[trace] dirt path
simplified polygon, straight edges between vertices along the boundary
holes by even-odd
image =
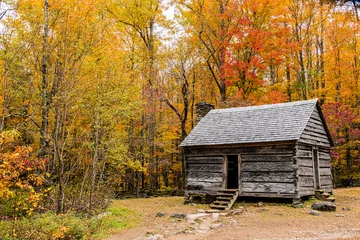
[[[169,216],[174,213],[197,214],[200,209],[206,209],[207,205],[198,205],[194,206],[182,205],[182,198],[175,197],[163,198],[141,199],[125,200],[117,201],[115,204],[135,209],[142,214],[142,222],[138,228],[124,231],[111,238],[111,240],[126,239],[151,239],[188,240],[213,239],[220,240],[243,239],[360,239],[360,188],[351,188],[335,190],[337,210],[336,212],[327,212],[321,213],[321,216],[313,216],[308,214],[311,206],[311,202],[307,202],[304,208],[293,208],[288,204],[279,204],[263,203],[260,207],[253,203],[239,203],[235,208],[240,214],[226,216],[215,214],[209,214],[192,222],[187,219],[182,219],[170,218]],[[157,212],[164,212],[168,214],[163,217],[156,217]]]

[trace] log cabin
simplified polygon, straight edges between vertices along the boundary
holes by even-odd
[[[240,196],[301,199],[303,197],[314,195],[318,191],[332,193],[333,189],[330,158],[330,148],[333,147],[333,142],[317,99],[277,104],[221,109],[214,109],[213,105],[205,103],[199,103],[196,110],[198,123],[180,145],[182,147],[185,166],[185,202],[193,196],[205,195],[216,196],[227,190],[236,192],[236,198]]]

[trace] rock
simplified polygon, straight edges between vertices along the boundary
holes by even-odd
[[[162,217],[166,216],[166,213],[164,212],[158,212],[156,215],[156,217]]]
[[[336,205],[334,203],[330,202],[317,202],[313,204],[312,207],[313,210],[324,211],[336,211]]]
[[[300,198],[298,199],[294,199],[292,205],[292,207],[297,208],[302,208],[303,206],[301,199]]]
[[[240,215],[241,214],[243,210],[241,209],[237,209],[239,210],[235,210],[231,211],[230,215]]]
[[[197,206],[197,204],[193,203],[188,204],[191,206]]]
[[[262,202],[258,202],[257,205],[257,207],[262,207],[263,205],[263,203]]]
[[[172,218],[185,219],[186,218],[186,214],[180,213],[175,213],[170,216]]]
[[[164,239],[164,236],[159,234],[154,234],[156,235],[149,236],[144,239],[148,240],[160,240]]]
[[[220,223],[216,223],[218,224],[211,224],[210,228],[213,229],[215,229],[220,227],[223,225]]]
[[[321,213],[315,210],[311,210],[311,212],[310,210],[308,214],[315,216],[321,216]]]
[[[205,211],[207,212],[205,213],[218,213],[221,211],[219,210],[214,209],[210,209]]]
[[[346,207],[343,207],[342,210],[345,211],[350,211],[350,208]]]
[[[218,213],[212,213],[212,219],[218,219],[220,214]]]
[[[189,223],[192,223],[197,219],[209,216],[209,214],[205,213],[201,213],[197,214],[190,214],[186,215],[186,217]]]
[[[336,214],[336,217],[345,217],[345,215],[341,214]]]
[[[207,212],[203,209],[198,209],[197,212],[200,213],[204,213]]]

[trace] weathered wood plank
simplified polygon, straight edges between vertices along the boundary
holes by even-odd
[[[311,177],[300,176],[298,182],[299,186],[302,187],[314,187],[314,179],[311,175]]]
[[[298,142],[305,144],[313,145],[317,146],[330,147],[330,144],[329,143],[325,143],[320,141],[315,141],[311,139],[308,139],[303,137],[301,138],[300,138]]]
[[[329,143],[330,142],[328,138],[325,136],[320,136],[312,132],[304,132],[301,136],[301,138],[311,139],[314,140],[326,143]]]
[[[298,150],[297,155],[299,157],[310,157],[311,159],[312,155],[312,151],[310,150],[311,151],[303,150]]]
[[[190,178],[196,178],[201,179],[209,177],[217,178],[218,177],[222,178],[222,173],[216,172],[205,172],[193,171],[189,170],[186,172],[186,176]]]
[[[322,159],[330,159],[330,154],[328,153],[320,152],[319,150],[319,158]]]
[[[187,177],[186,181],[189,183],[196,183],[201,181],[201,182],[218,183],[222,183],[222,177],[214,177],[198,178],[193,178]]]
[[[219,191],[217,190],[221,189],[221,183],[205,182],[198,182],[200,181],[192,182],[188,182],[187,180],[186,189],[189,190],[204,190]]]
[[[294,181],[294,172],[243,172],[242,175],[242,182],[276,182],[293,183]]]
[[[298,165],[301,166],[308,167],[312,167],[313,165],[313,160],[310,158],[298,158]],[[331,165],[330,161],[328,160],[319,160],[319,166],[325,168],[330,167]]]
[[[217,194],[218,190],[214,190],[216,189],[212,190],[185,190],[185,194],[188,195],[211,195],[215,196]]]
[[[300,166],[302,167],[299,167],[297,171],[298,171],[299,176],[313,176],[314,172],[313,171],[313,167],[306,167]]]
[[[222,164],[223,162],[223,157],[188,157],[186,160],[187,163],[192,164]]]
[[[321,168],[319,169],[320,175],[321,176],[331,176],[331,169],[329,168]]]
[[[313,167],[313,160],[310,158],[298,158],[298,164],[299,166],[308,167]]]
[[[260,192],[265,193],[295,193],[295,187],[294,183],[263,183],[255,182],[257,183],[247,182],[242,182],[242,186],[243,193],[247,193],[245,192],[252,193]]]
[[[192,171],[209,172],[219,172],[221,173],[223,169],[223,165],[221,164],[187,164],[187,171]]]
[[[267,192],[261,193],[256,193],[244,192],[240,194],[239,193],[239,197],[257,197],[274,198],[294,198],[295,196],[295,194],[283,193],[265,193]]]
[[[332,180],[331,176],[323,176],[320,178],[320,182],[321,186],[332,186],[333,182],[332,184]]]
[[[312,151],[312,146],[300,144],[300,142],[297,146],[298,150],[301,150]]]
[[[284,172],[285,171],[293,171],[294,167],[292,163],[293,162],[243,162],[241,166],[242,171],[257,171],[261,172],[276,171]]]
[[[214,156],[218,156],[224,154],[228,155],[247,154],[254,155],[258,154],[270,155],[276,154],[277,155],[282,155],[287,154],[291,155],[293,152],[294,144],[290,143],[284,143],[283,145],[279,144],[270,145],[262,146],[247,146],[245,145],[241,147],[219,147],[203,148],[193,149],[189,148],[185,149],[185,155],[188,157],[195,157]]]
[[[319,160],[319,166],[322,168],[331,168],[331,164],[330,160]]]
[[[314,188],[312,187],[299,187],[299,194],[301,197],[306,196],[310,196],[314,195]]]
[[[292,161],[291,156],[287,155],[283,156],[275,155],[274,156],[268,155],[242,155],[242,161],[245,162],[279,162],[288,161]]]
[[[327,134],[325,130],[322,126],[314,124],[310,122],[309,122],[306,128],[307,128],[308,131],[312,132],[325,136],[327,136]]]

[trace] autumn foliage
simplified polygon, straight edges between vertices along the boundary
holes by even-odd
[[[336,185],[352,185],[360,176],[359,164],[360,58],[359,22],[356,7],[340,1],[296,0],[243,0],[174,0],[170,1],[148,0],[81,0],[28,0],[24,1],[6,1],[1,19],[0,50],[0,132],[5,140],[9,131],[16,129],[18,137],[2,141],[0,165],[0,201],[12,200],[17,214],[28,214],[37,210],[46,190],[46,207],[60,214],[72,211],[93,213],[109,204],[109,198],[130,192],[137,196],[149,195],[154,191],[184,188],[183,165],[179,144],[195,125],[195,103],[203,101],[213,103],[219,108],[283,102],[317,98],[322,106],[335,144],[333,152],[333,172]],[[174,11],[174,17],[168,17],[170,11]]]
[[[45,166],[46,160],[36,158],[31,154],[32,150],[31,147],[13,145],[17,135],[16,131],[6,131],[1,134],[1,140],[0,144],[1,148],[0,155],[0,201],[3,209],[0,210],[0,214],[6,214],[9,216],[14,217],[31,215],[35,211],[39,209],[42,200],[46,191],[43,187],[46,175],[46,171]]]

